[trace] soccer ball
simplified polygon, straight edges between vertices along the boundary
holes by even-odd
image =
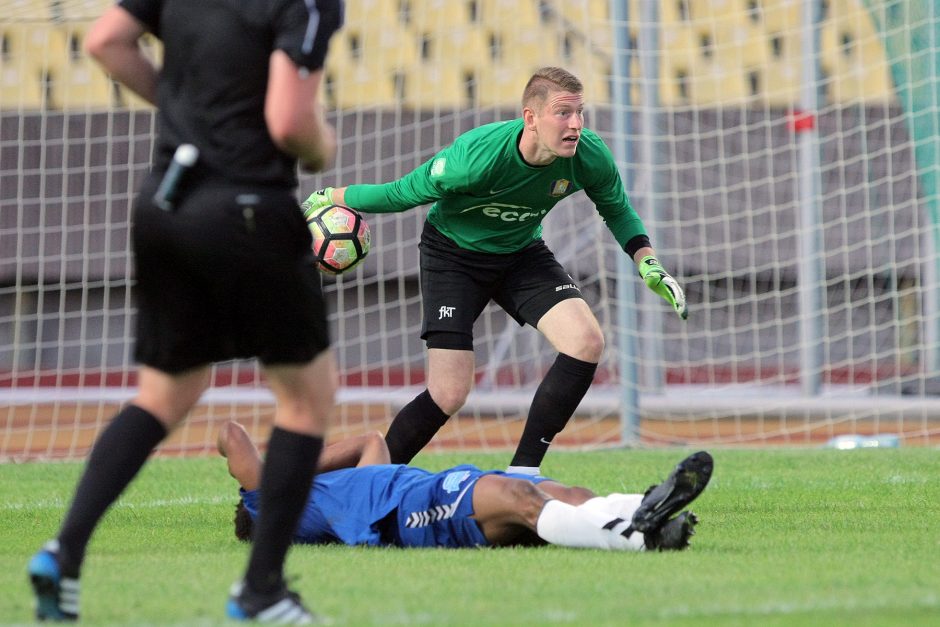
[[[353,209],[342,205],[330,205],[314,212],[306,219],[313,238],[313,249],[319,270],[325,274],[336,275],[346,272],[356,266],[369,252],[371,245],[371,233],[368,225],[359,213]]]

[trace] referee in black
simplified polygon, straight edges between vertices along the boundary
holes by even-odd
[[[59,533],[31,559],[28,568],[37,599],[37,617],[42,620],[75,620],[79,614],[79,578],[87,544],[100,519],[135,476],[156,446],[184,419],[208,387],[213,362],[257,357],[278,405],[261,480],[261,512],[245,576],[234,585],[225,611],[231,619],[303,624],[314,620],[297,595],[286,588],[283,571],[286,554],[309,490],[333,407],[338,374],[329,346],[325,307],[311,251],[311,236],[296,200],[297,164],[316,172],[333,160],[336,148],[335,130],[326,122],[318,97],[329,40],[343,22],[343,0],[122,0],[99,17],[87,35],[86,49],[113,78],[158,107],[158,130],[152,173],[142,185],[132,211],[138,312],[135,357],[140,365],[137,396],[115,416],[94,445]],[[142,51],[138,40],[148,31],[163,41],[164,61],[159,70]]]

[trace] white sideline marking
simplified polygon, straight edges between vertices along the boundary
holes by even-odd
[[[174,506],[198,506],[227,504],[234,501],[238,494],[233,490],[232,495],[228,496],[206,497],[190,497],[186,496],[170,499],[158,499],[146,501],[120,500],[113,506],[117,508],[140,509],[162,508]],[[66,506],[66,500],[57,498],[30,502],[0,502],[0,511],[18,511],[32,509],[60,509]]]

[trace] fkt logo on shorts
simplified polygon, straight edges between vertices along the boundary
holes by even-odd
[[[439,320],[446,318],[453,318],[453,315],[455,308],[454,306],[441,306],[439,309]]]

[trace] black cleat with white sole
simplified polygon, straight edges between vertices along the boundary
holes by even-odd
[[[622,534],[628,537],[634,530],[645,534],[659,530],[675,514],[692,502],[706,487],[712,474],[714,463],[712,456],[707,451],[701,451],[691,455],[679,463],[665,481],[650,488],[646,493],[639,507],[634,513],[629,527]]]

